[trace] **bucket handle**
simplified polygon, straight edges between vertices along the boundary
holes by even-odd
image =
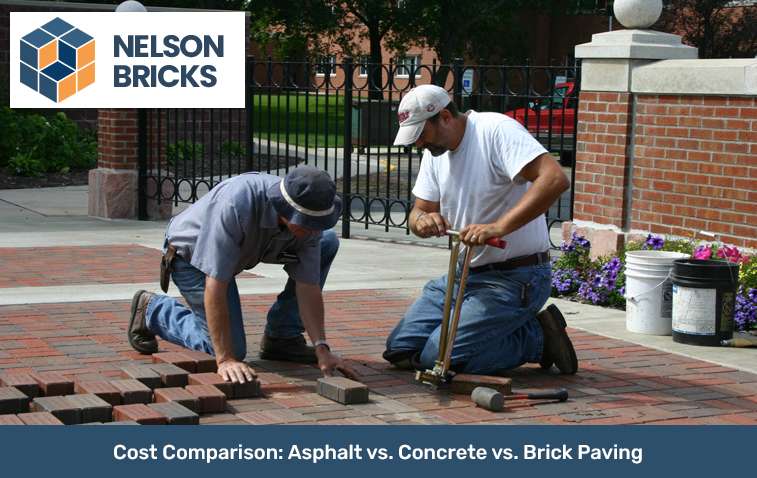
[[[667,282],[668,279],[671,278],[672,268],[663,280],[659,283],[653,287],[641,293],[634,296],[625,295],[624,297],[626,300],[636,304],[638,300],[636,299],[639,297],[647,294],[653,291]]]

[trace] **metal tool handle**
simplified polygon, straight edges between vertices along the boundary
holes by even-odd
[[[485,241],[485,244],[494,247],[502,249],[506,247],[507,242],[499,238],[490,238]],[[445,232],[449,235],[458,236],[460,235],[459,231],[452,230],[448,230]]]
[[[557,400],[561,402],[567,401],[568,397],[568,391],[562,387],[558,389],[541,391],[529,393],[521,393],[515,392],[512,394],[504,395],[504,400]]]

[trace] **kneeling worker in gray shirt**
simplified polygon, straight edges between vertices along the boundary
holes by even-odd
[[[354,376],[354,372],[332,353],[326,341],[322,288],[338,247],[338,240],[333,230],[341,211],[341,202],[334,183],[326,172],[308,166],[293,169],[284,179],[267,174],[247,173],[223,181],[189,208],[172,219],[166,233],[164,264],[189,307],[172,297],[140,291],[134,295],[128,332],[129,342],[135,350],[149,355],[159,350],[155,336],[190,349],[203,351],[216,357],[219,373],[226,381],[243,382],[253,379],[253,372],[244,361],[247,349],[239,292],[235,280],[237,274],[262,262],[282,264],[290,278],[269,311],[260,353],[261,358],[317,364],[326,376],[338,370],[348,376]],[[308,346],[303,335],[305,330],[310,337],[314,346]],[[167,289],[167,273],[162,273],[162,286]]]

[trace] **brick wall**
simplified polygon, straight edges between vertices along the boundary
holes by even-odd
[[[633,196],[631,229],[650,231],[656,233],[690,237],[694,231],[705,230],[721,234],[723,241],[743,247],[757,248],[757,97],[710,97],[638,95],[636,100]]]
[[[101,109],[98,112],[98,167],[103,168],[127,170],[136,170],[138,161],[137,148],[137,110]]]
[[[576,178],[574,208],[574,214],[576,218],[601,224],[611,224],[620,228],[624,228],[624,186],[626,182],[626,153],[630,136],[630,94],[609,92],[581,92],[579,100],[579,116],[576,161]]]

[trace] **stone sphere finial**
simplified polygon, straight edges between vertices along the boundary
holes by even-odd
[[[662,11],[662,0],[615,0],[613,7],[615,17],[625,27],[631,29],[643,29],[648,28],[658,20]]]
[[[115,10],[117,12],[147,12],[146,7],[141,3],[135,0],[126,0],[118,5]]]

